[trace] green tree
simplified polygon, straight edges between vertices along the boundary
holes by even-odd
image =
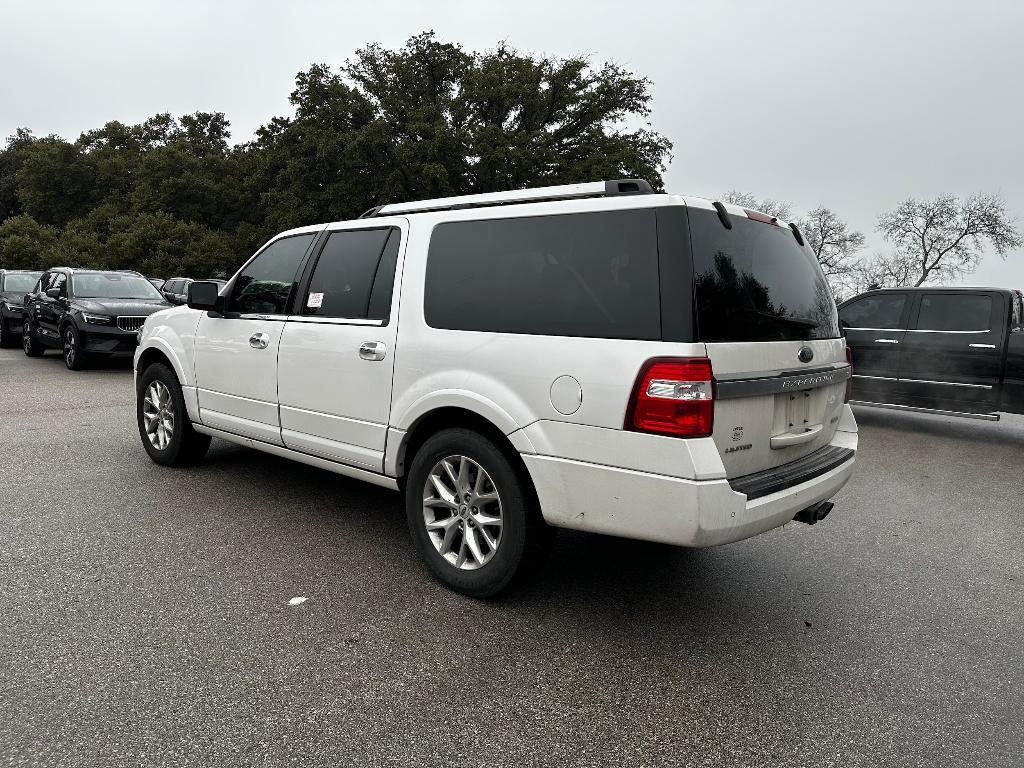
[[[0,268],[15,269],[45,269],[53,265],[49,263],[53,247],[60,235],[56,228],[41,224],[29,216],[23,214],[6,219],[0,226]]]
[[[36,140],[28,128],[17,128],[15,134],[7,138],[5,148],[0,151],[0,223],[9,218],[21,214],[22,206],[17,194],[17,173],[21,166],[24,155],[23,150]]]

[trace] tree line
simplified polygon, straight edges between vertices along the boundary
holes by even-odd
[[[673,144],[650,126],[650,81],[609,62],[595,67],[586,57],[537,57],[503,44],[481,54],[423,32],[393,51],[371,43],[337,69],[316,63],[296,76],[291,117],[273,117],[249,142],[231,145],[230,125],[223,113],[158,114],[135,126],[112,121],[71,141],[18,129],[0,152],[0,268],[44,269],[56,264],[142,271],[146,275],[228,276],[262,243],[279,231],[311,223],[348,219],[382,203],[615,178],[645,178],[659,191]],[[955,279],[974,270],[986,246],[1002,256],[1021,245],[1021,237],[998,195],[981,194],[966,198],[909,199],[879,219],[879,229],[892,250],[864,257],[865,237],[823,206],[798,217],[798,223],[838,296],[872,286],[911,285]],[[733,191],[721,198],[791,220],[792,206]]]

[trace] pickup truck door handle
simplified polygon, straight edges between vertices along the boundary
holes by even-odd
[[[255,349],[265,349],[268,347],[270,339],[269,335],[265,333],[260,332],[252,335],[249,339],[250,346]]]
[[[996,346],[994,344],[976,343],[972,343],[968,345],[970,348],[981,349],[996,349]]]
[[[879,338],[881,339],[875,339],[875,343],[896,344],[900,342],[895,339]]]
[[[377,341],[368,341],[361,344],[359,348],[359,358],[370,361],[380,361],[385,358],[387,349],[384,343]]]

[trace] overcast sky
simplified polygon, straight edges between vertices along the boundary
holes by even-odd
[[[70,139],[111,119],[134,124],[157,112],[224,111],[232,123],[234,141],[245,141],[272,116],[289,114],[288,99],[295,73],[316,61],[339,65],[366,41],[396,47],[414,33],[433,28],[440,37],[481,51],[504,39],[522,50],[555,55],[588,54],[597,64],[612,59],[653,82],[653,126],[676,144],[666,180],[668,191],[713,197],[731,188],[791,201],[800,212],[823,203],[866,233],[872,250],[886,247],[874,232],[877,215],[906,197],[1000,191],[1016,221],[1024,227],[1024,6],[1020,0],[780,2],[706,0],[665,2],[526,0],[323,2],[312,0],[269,1],[0,0],[0,136],[26,125],[37,135],[54,133]],[[1024,287],[1024,252],[1015,252],[1005,262],[990,254],[968,283]]]

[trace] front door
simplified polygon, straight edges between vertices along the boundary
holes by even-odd
[[[282,444],[277,399],[277,372],[279,345],[304,258],[317,233],[310,232],[277,239],[260,251],[233,280],[223,316],[207,313],[201,318],[196,331],[195,364],[200,420],[207,426],[273,444]]]
[[[938,291],[921,293],[916,320],[908,331],[904,345],[900,377],[901,389],[920,406],[971,412],[991,412],[997,409],[1008,311],[1003,295],[996,293],[957,291]]]
[[[901,346],[905,340],[910,301],[907,292],[885,292],[866,294],[847,303],[839,310],[840,324],[852,353],[853,365],[853,400],[886,403],[899,403],[898,382],[901,358]]]
[[[290,317],[282,336],[277,380],[283,443],[289,448],[376,472],[382,472],[391,397],[398,312],[392,312],[392,296],[399,257],[404,241],[404,221],[396,224],[367,228],[365,223],[331,230],[323,244],[303,289],[296,315]]]

